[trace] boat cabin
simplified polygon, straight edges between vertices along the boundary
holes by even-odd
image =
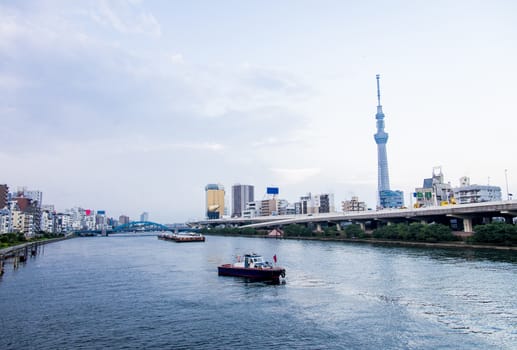
[[[257,268],[266,267],[270,266],[268,262],[264,261],[263,257],[259,255],[255,254],[246,254],[244,257],[244,267],[247,268]]]

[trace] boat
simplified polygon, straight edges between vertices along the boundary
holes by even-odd
[[[171,235],[169,234],[163,234],[158,236],[158,239],[173,241],[178,243],[195,242],[205,242],[205,238],[203,235],[196,233],[176,233]]]
[[[205,242],[205,238],[203,235],[195,233],[189,233],[185,234],[176,234],[172,236],[172,240],[178,243],[191,242]]]
[[[274,265],[264,260],[262,256],[254,253],[246,254],[243,257],[237,256],[237,262],[225,264],[218,266],[218,275],[223,276],[227,276],[242,277],[254,281],[264,281],[279,282],[281,278],[285,278],[285,268]],[[276,254],[273,258],[276,264]]]

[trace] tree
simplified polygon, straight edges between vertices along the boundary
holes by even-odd
[[[361,228],[361,226],[357,224],[352,224],[345,227],[345,233],[347,238],[349,238],[360,237],[364,232]]]
[[[312,236],[312,230],[302,225],[295,224],[292,224],[285,226],[283,230],[285,235],[288,236],[293,236],[297,237],[306,236]]]
[[[499,223],[494,223],[482,225],[478,225],[474,227],[474,233],[470,240],[475,243],[489,243],[496,244],[513,245],[517,244],[517,227],[514,225],[503,223],[497,222]]]

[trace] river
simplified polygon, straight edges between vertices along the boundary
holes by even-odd
[[[154,236],[109,236],[72,239],[46,245],[40,253],[16,269],[7,263],[5,274],[0,279],[0,349],[517,349],[517,257],[515,252],[378,246],[352,243],[209,236],[205,243],[177,243],[159,240]],[[287,272],[286,281],[278,285],[246,282],[238,278],[217,276],[217,265],[231,261],[233,256],[254,251],[272,262],[274,254]]]

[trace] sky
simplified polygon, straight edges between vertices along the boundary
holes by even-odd
[[[43,191],[43,201],[61,211],[75,206],[106,211],[109,216],[127,215],[136,221],[145,210],[150,220],[162,223],[184,222],[205,217],[205,184],[224,184],[229,205],[232,184],[254,184],[256,200],[264,198],[267,186],[278,186],[281,198],[294,202],[307,193],[334,193],[336,207],[354,195],[375,209],[377,184],[377,148],[373,136],[376,131],[376,74],[380,74],[381,98],[388,137],[387,149],[391,189],[404,191],[407,205],[412,192],[431,176],[434,167],[441,166],[446,181],[457,187],[461,176],[469,176],[472,184],[501,186],[503,196],[517,192],[517,118],[515,100],[517,93],[517,2],[512,0],[362,1],[335,0],[235,1],[101,1],[18,1],[0,0],[0,184]]]

